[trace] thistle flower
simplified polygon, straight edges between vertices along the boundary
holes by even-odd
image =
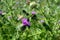
[[[23,26],[22,25],[21,29],[23,32],[26,28],[27,25],[29,29],[30,27],[30,23],[28,19],[24,18],[22,18],[22,22]]]
[[[37,20],[38,20],[37,17],[36,12],[34,11],[32,11],[32,19]]]
[[[29,19],[23,18],[22,21],[23,26],[30,26],[30,22],[27,20]]]
[[[32,11],[32,15],[35,15],[37,13],[34,11]]]
[[[2,11],[0,9],[0,15],[2,15]]]

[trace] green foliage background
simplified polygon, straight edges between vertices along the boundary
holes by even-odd
[[[1,10],[5,13],[7,13],[3,16],[0,15],[0,40],[60,40],[60,20],[59,22],[60,18],[60,0],[31,0],[31,2],[35,1],[37,5],[35,8],[29,7],[31,6],[26,4],[26,0],[0,0],[0,10]],[[25,17],[30,19],[31,25],[30,29],[26,28],[26,30],[22,31],[20,30],[21,24],[21,20],[19,21],[17,21],[17,15],[19,15],[19,14],[24,16]],[[52,31],[53,32],[48,31],[47,29],[47,32],[45,28],[39,21],[41,20],[45,20],[45,21],[50,27]],[[31,13],[33,9],[34,10],[37,12],[36,16],[37,14],[38,21],[31,19],[31,15],[32,17]],[[22,11],[22,10],[26,10],[29,14],[29,16],[25,15]],[[12,18],[10,19],[7,18],[10,16],[12,16]],[[42,17],[43,16],[45,17]],[[47,26],[46,25],[46,27],[47,27]]]

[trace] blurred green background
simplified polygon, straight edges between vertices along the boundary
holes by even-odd
[[[28,0],[30,1],[29,6],[27,3],[29,2],[26,0],[0,0],[0,10],[2,10],[2,16],[0,13],[0,40],[60,40],[60,0]],[[21,20],[16,20],[18,19],[18,15],[22,15],[26,18],[29,18],[31,24],[30,28],[27,28],[23,31],[21,30],[22,24]],[[53,32],[49,31],[49,28],[47,31],[45,27],[47,27],[47,26],[43,26],[43,24],[39,21],[41,20],[45,20],[45,23],[49,25],[49,26],[52,31]],[[33,19],[35,20],[31,19],[32,14],[30,13],[34,10],[36,12],[36,16],[38,17],[35,17],[39,20]],[[23,12],[24,9],[29,15],[27,15],[24,13]]]

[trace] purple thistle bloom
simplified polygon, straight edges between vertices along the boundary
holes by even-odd
[[[22,24],[25,26],[30,26],[30,21],[29,23],[28,19],[24,18],[22,20]]]
[[[37,13],[34,11],[32,11],[32,14],[35,15]]]
[[[2,15],[2,11],[0,9],[0,15]]]

